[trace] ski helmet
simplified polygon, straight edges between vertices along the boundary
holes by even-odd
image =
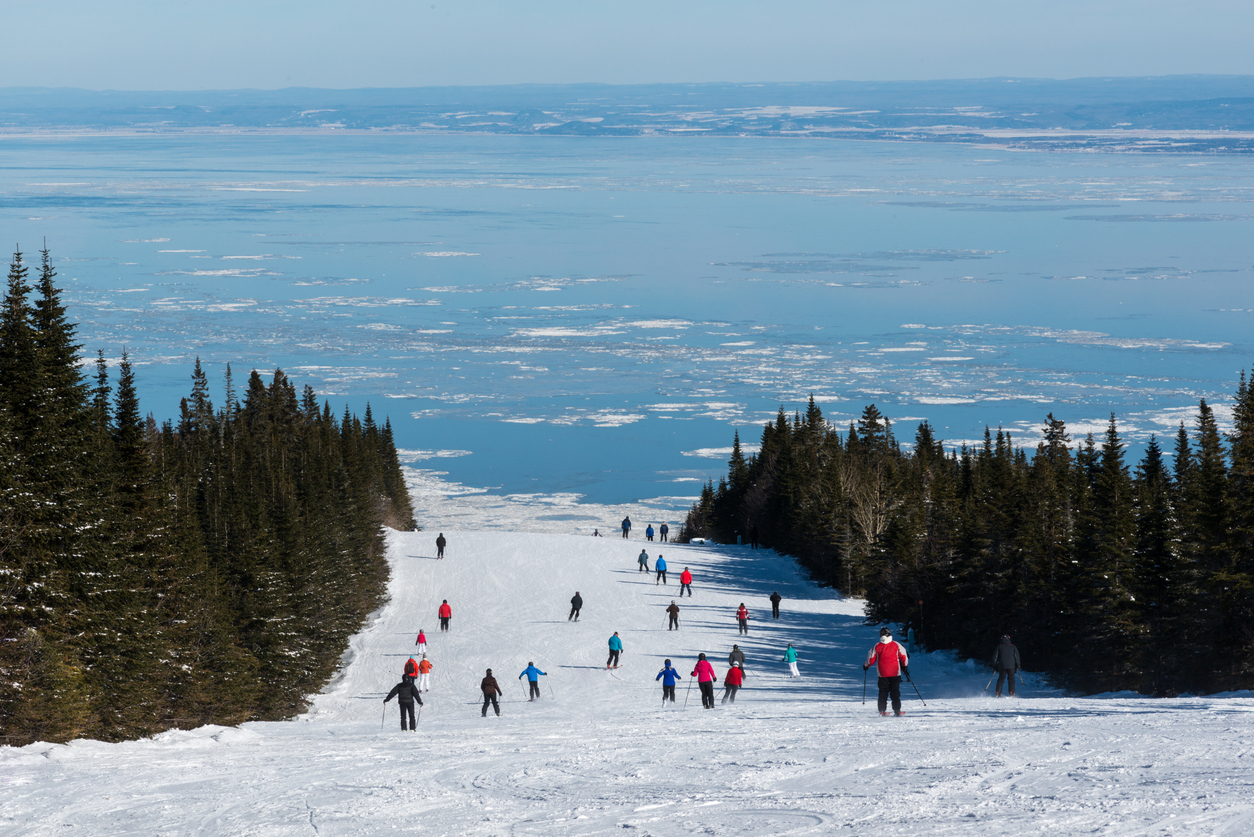
[[[670,659],[666,659],[664,662],[666,666],[670,666],[672,664]]]
[[[529,660],[528,666],[534,666],[534,662],[530,661]]]
[[[886,627],[881,629],[880,636],[891,636],[892,634],[891,630]]]
[[[707,656],[703,653],[699,653],[698,657],[700,660],[704,660]]]
[[[492,671],[489,667],[486,671],[487,675],[491,675]]]

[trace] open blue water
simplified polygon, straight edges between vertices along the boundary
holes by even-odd
[[[1052,154],[942,145],[787,139],[486,137],[345,134],[94,136],[0,138],[0,220],[31,260],[46,235],[87,351],[129,352],[137,363],[144,406],[160,420],[175,417],[197,355],[217,381],[229,361],[241,385],[248,370],[280,367],[333,402],[390,416],[403,449],[458,454],[431,460],[457,481],[503,492],[578,492],[601,504],[653,499],[681,508],[705,479],[720,473],[733,427],[750,442],[781,404],[791,410],[813,393],[830,418],[846,423],[872,401],[893,419],[904,442],[924,417],[952,442],[979,439],[985,425],[1004,426],[1028,445],[1051,410],[1080,433],[1102,428],[1113,410],[1134,442],[1172,433],[1202,397],[1224,403],[1251,357],[1254,161],[1238,156]]]

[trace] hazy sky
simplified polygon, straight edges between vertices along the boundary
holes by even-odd
[[[1249,0],[900,0],[665,0],[473,0],[406,2],[395,0],[47,0],[22,2],[0,2],[7,36],[0,57],[0,86],[67,86],[122,89],[276,88],[290,86],[369,87],[546,82],[802,81],[952,78],[1003,76],[1068,78],[1082,76],[1254,72],[1254,3]]]

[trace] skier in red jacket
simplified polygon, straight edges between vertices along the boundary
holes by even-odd
[[[440,622],[440,631],[448,631],[451,618],[451,607],[445,599],[438,610],[438,615]]]
[[[882,628],[879,643],[871,649],[864,667],[864,672],[873,665],[877,665],[879,694],[878,699],[878,708],[881,715],[887,715],[888,698],[891,694],[892,706],[896,716],[902,715],[900,692],[901,676],[903,672],[908,678],[908,655],[904,647],[894,641],[889,628]]]
[[[726,703],[730,700],[734,704],[736,693],[743,684],[743,671],[739,664],[733,664],[727,673],[724,679],[725,692],[720,703]]]
[[[748,627],[749,613],[743,601],[739,607],[736,615],[738,622],[738,633],[747,635],[748,631]]]
[[[691,587],[692,579],[692,574],[686,566],[681,573],[680,580],[681,585],[680,596],[683,597],[685,590],[690,598],[692,595]]]

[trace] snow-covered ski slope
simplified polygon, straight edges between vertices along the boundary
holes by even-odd
[[[645,544],[651,564],[661,550],[673,571],[665,588],[636,571],[641,539],[450,531],[446,560],[434,560],[434,531],[390,536],[391,599],[353,643],[342,672],[306,715],[293,722],[210,727],[118,745],[90,741],[0,749],[0,834],[31,835],[736,835],[864,834],[869,835],[1254,835],[1254,696],[1241,695],[1168,701],[1114,695],[1083,700],[1028,684],[1016,701],[982,696],[989,672],[939,655],[917,656],[911,670],[927,705],[906,685],[906,717],[880,718],[873,707],[874,678],[863,706],[861,661],[878,633],[861,624],[861,604],[808,584],[789,560],[743,548]],[[400,733],[395,701],[383,716],[382,696],[396,683],[419,628],[426,628],[435,671],[417,733]],[[722,678],[731,644],[739,641],[748,656],[746,686],[737,702],[702,711],[696,688],[682,706],[696,652],[706,651]],[[478,682],[490,666],[505,689],[501,717],[480,718]],[[654,675],[668,655],[684,676],[676,707],[663,707]],[[667,632],[663,608],[678,594],[678,571],[692,568],[695,596],[681,600],[681,631]],[[517,676],[530,660],[546,671],[542,700],[528,704]],[[625,643],[622,668],[606,672],[607,639],[617,630]],[[780,660],[789,640],[799,649],[802,680],[789,680]],[[752,610],[751,635],[739,639],[733,613],[742,600]],[[435,611],[445,597],[453,607],[452,632],[439,633]],[[579,623],[568,623],[569,600],[577,588],[586,603]],[[771,621],[767,597],[774,588],[784,596],[782,620]]]

